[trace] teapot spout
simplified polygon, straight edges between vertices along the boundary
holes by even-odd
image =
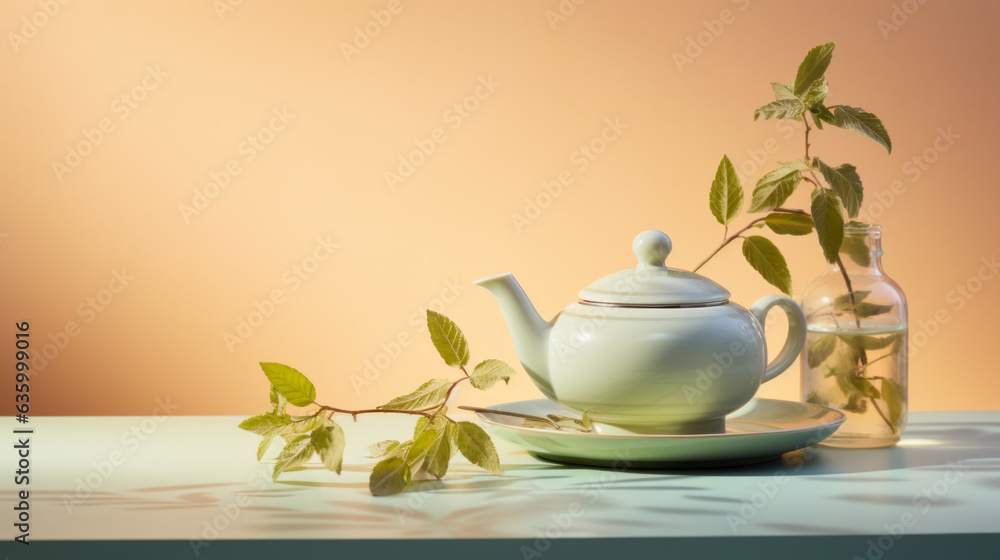
[[[552,325],[540,316],[515,278],[509,272],[481,279],[472,283],[490,291],[498,301],[512,337],[518,357],[526,371],[542,392],[548,396],[552,393],[548,365],[548,341]]]

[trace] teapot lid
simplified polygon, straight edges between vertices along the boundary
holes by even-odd
[[[692,306],[724,302],[730,298],[730,292],[712,280],[693,272],[665,267],[665,260],[673,247],[668,235],[656,230],[647,230],[636,236],[632,248],[638,260],[637,267],[613,273],[594,282],[579,292],[578,296],[586,302],[621,305],[626,306]]]

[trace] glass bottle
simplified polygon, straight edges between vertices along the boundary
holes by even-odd
[[[838,260],[810,284],[803,295],[802,306],[807,318],[807,343],[802,355],[802,397],[804,401],[831,407],[843,411],[847,419],[834,434],[821,443],[839,447],[865,448],[891,446],[898,442],[907,420],[907,319],[908,311],[905,297],[899,285],[885,274],[882,267],[881,226],[850,221],[844,228],[844,236]]]

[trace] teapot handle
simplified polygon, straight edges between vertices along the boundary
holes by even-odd
[[[761,297],[749,310],[756,318],[763,329],[767,314],[776,305],[784,311],[788,319],[788,334],[784,345],[778,355],[767,365],[762,382],[770,381],[791,366],[798,357],[806,340],[806,319],[804,313],[795,301],[787,297],[774,295]]]

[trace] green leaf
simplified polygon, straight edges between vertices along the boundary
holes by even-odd
[[[377,408],[383,409],[414,410],[421,409],[436,405],[441,403],[447,394],[452,382],[447,379],[433,379],[426,382],[413,392],[393,399],[387,403]]]
[[[443,407],[437,412],[436,412],[430,420],[426,417],[419,417],[416,423],[413,436],[414,440],[418,438],[426,429],[439,430],[444,430],[448,422],[447,415],[447,407]]]
[[[319,455],[321,460],[328,469],[340,475],[343,458],[343,454],[346,442],[345,436],[341,427],[331,420],[326,420],[327,425],[313,430],[310,436],[312,446]]]
[[[880,350],[896,344],[897,340],[901,338],[901,334],[887,335],[889,336],[878,337],[866,335],[844,335],[841,338],[845,343],[856,349],[869,351]]]
[[[416,438],[420,436],[427,428],[427,422],[429,422],[426,416],[422,416],[419,418],[417,418],[417,425],[413,427],[413,437]]]
[[[583,420],[570,416],[565,415],[547,414],[546,417],[555,422],[560,429],[567,428],[574,430],[587,432],[591,430],[589,418],[588,419],[586,425]]]
[[[821,104],[819,104],[810,110],[810,114],[812,115],[814,123],[819,131],[824,129],[824,123],[835,124],[834,114],[826,107]]]
[[[556,423],[561,428],[568,428],[572,430],[586,431],[588,428],[583,424],[583,420],[562,414],[545,414],[546,417]]]
[[[820,78],[819,80],[815,81],[802,98],[802,102],[805,107],[810,110],[814,107],[821,105],[829,93],[829,86],[827,80],[824,78]]]
[[[769,283],[788,295],[792,295],[791,277],[784,257],[775,245],[765,237],[759,236],[751,236],[744,239],[742,250],[743,254],[752,267]]]
[[[405,460],[405,458],[409,452],[409,450],[412,446],[414,440],[410,440],[401,443],[398,447],[394,449],[387,455],[381,458],[397,457]]]
[[[809,393],[805,399],[805,402],[819,405],[824,406],[828,406],[831,404],[814,390]]]
[[[290,441],[301,434],[308,433],[317,428],[323,426],[327,419],[321,415],[314,415],[294,418],[280,434],[286,441]]]
[[[838,386],[845,396],[849,396],[856,391],[852,379],[856,377],[859,360],[859,353],[855,349],[848,347],[842,347],[840,352],[835,352],[827,362],[828,368],[827,377],[834,376]]]
[[[450,436],[454,438],[462,455],[472,463],[495,474],[502,474],[499,462],[499,457],[492,441],[483,429],[471,422],[464,421],[448,424],[448,428],[451,432]]]
[[[833,335],[828,335],[824,334],[819,336],[814,339],[809,341],[807,345],[807,362],[809,367],[813,368],[817,367],[829,357],[833,352],[836,346],[837,338]]]
[[[425,430],[427,426],[429,421],[427,417],[421,416],[417,421],[415,425],[413,438],[417,438]]]
[[[582,417],[581,419],[581,423],[588,431],[593,429],[593,425],[591,420],[589,416],[589,409],[583,411]]]
[[[798,98],[791,99],[783,99],[771,102],[756,109],[754,113],[754,119],[755,121],[762,117],[766,120],[771,119],[788,119],[800,117],[806,108]]]
[[[467,340],[457,325],[447,317],[431,310],[427,310],[427,323],[433,344],[447,365],[454,367],[463,367],[469,362],[470,356]]]
[[[902,386],[894,380],[886,378],[881,378],[881,394],[888,407],[888,414],[890,422],[894,425],[898,423],[902,415],[903,403],[902,393],[903,394]]]
[[[844,237],[840,250],[840,253],[846,254],[849,258],[860,266],[868,268],[871,264],[871,250],[868,246],[864,237],[853,235],[848,235]]]
[[[882,122],[877,116],[862,109],[849,106],[842,105],[835,108],[833,124],[843,129],[853,131],[873,139],[882,145],[891,153],[892,146],[891,139]]]
[[[240,428],[254,433],[263,437],[258,446],[257,457],[258,461],[260,461],[269,448],[274,438],[285,429],[291,422],[291,417],[287,415],[279,415],[274,412],[248,418],[239,424]]]
[[[272,412],[279,415],[286,414],[286,410],[288,402],[283,395],[281,395],[272,385],[269,392],[270,394],[270,401],[272,405]]]
[[[795,190],[803,178],[799,170],[783,166],[764,175],[757,183],[752,195],[750,212],[763,212],[770,211],[782,205]]]
[[[810,216],[807,215],[781,212],[769,214],[765,219],[765,224],[774,232],[778,234],[791,235],[798,236],[807,235],[813,231],[813,222]]]
[[[864,414],[867,409],[867,401],[864,396],[864,395],[858,392],[850,392],[847,403],[841,406],[841,410],[858,414]]]
[[[779,162],[782,167],[796,170],[801,171],[805,171],[813,169],[813,168],[809,163],[802,159],[795,160],[784,162]]]
[[[831,62],[836,43],[832,42],[812,48],[799,66],[794,84],[794,94],[801,97],[808,92],[815,82],[821,79],[824,75]]]
[[[480,390],[488,390],[498,381],[503,380],[505,384],[509,382],[510,377],[517,372],[508,364],[498,359],[488,359],[477,364],[470,375],[469,381],[472,386]]]
[[[369,446],[370,456],[374,458],[380,458],[392,455],[393,451],[397,449],[400,445],[399,440],[383,440]]]
[[[275,435],[287,426],[291,421],[291,417],[286,415],[282,416],[272,413],[266,413],[261,415],[256,416],[245,419],[239,424],[239,428],[256,434],[265,437],[269,435]]]
[[[526,418],[522,420],[522,427],[534,428],[539,429],[553,429],[552,424],[537,419],[531,418]]]
[[[799,99],[794,93],[794,85],[790,83],[770,83],[776,100],[784,100]]]
[[[269,449],[273,441],[274,437],[267,437],[269,438],[264,438],[259,442],[257,452],[257,460],[261,461]]]
[[[741,213],[744,202],[744,196],[743,189],[735,169],[728,156],[724,155],[719,165],[710,190],[710,209],[721,225],[728,225]]]
[[[315,386],[302,374],[294,368],[278,363],[261,362],[260,365],[272,386],[294,406],[303,407],[314,403],[316,396]]]
[[[303,434],[296,437],[287,443],[277,458],[272,475],[272,479],[276,480],[281,473],[287,470],[300,466],[308,461],[313,455],[315,450],[312,446],[311,436],[307,434]]]
[[[819,130],[823,130],[823,123],[835,124],[835,119],[833,113],[825,106],[819,103],[810,110],[813,117],[814,124],[816,125]]]
[[[881,305],[883,304],[876,304],[868,302],[860,302],[855,305],[854,311],[856,316],[860,318],[865,318],[886,313],[892,310],[895,304]]]
[[[426,429],[415,439],[406,456],[406,461],[410,464],[412,469],[416,466],[439,479],[446,474],[452,454],[449,439],[446,433],[447,426],[443,426],[439,429]]]
[[[833,302],[834,312],[841,313],[852,312],[852,305],[849,292],[835,297]],[[862,302],[871,294],[871,290],[854,291],[854,303],[856,304]]]
[[[399,493],[410,483],[412,475],[409,467],[405,461],[397,457],[391,457],[376,464],[370,477],[369,486],[371,494],[375,496],[384,496]]]
[[[843,227],[844,223],[841,203],[839,198],[832,190],[820,188],[812,191],[811,212],[819,241],[827,261],[831,263],[835,262],[843,239]]]
[[[852,309],[850,301],[850,294],[846,294],[838,295],[834,300],[833,305],[835,313],[853,313],[860,318],[864,318],[880,314],[886,313],[892,310],[895,304],[889,304],[885,305],[872,303],[865,301],[872,291],[869,290],[855,291],[855,304]]]
[[[873,398],[880,398],[881,395],[878,389],[872,384],[870,380],[864,377],[855,376],[850,379],[852,386],[866,397]]]
[[[457,446],[453,439],[452,434],[448,430],[449,419],[447,417],[447,407],[443,407],[430,420],[425,417],[419,418],[415,426],[413,437],[414,442],[420,439],[423,434],[427,432],[435,432],[443,434],[449,441],[449,446],[446,448],[449,454],[449,458],[458,451]],[[406,457],[406,454],[401,455]]]
[[[863,191],[862,182],[854,166],[849,164],[843,164],[837,167],[830,167],[816,157],[816,162],[822,174],[833,190],[840,198],[850,217],[857,217],[863,201]]]

